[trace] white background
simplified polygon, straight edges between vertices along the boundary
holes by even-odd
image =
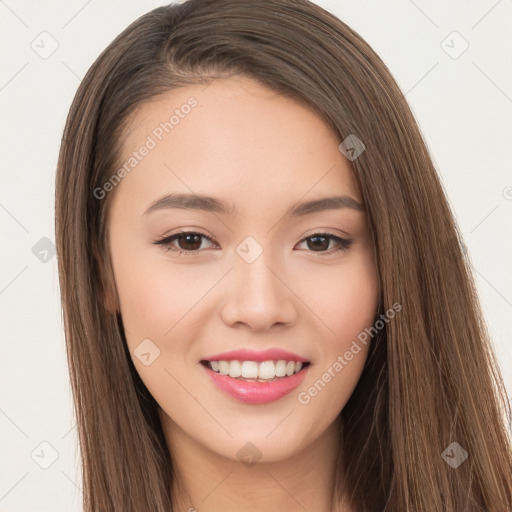
[[[0,0],[0,100],[1,176],[0,199],[1,258],[0,273],[1,346],[0,365],[0,512],[81,511],[81,483],[61,318],[56,258],[43,263],[31,250],[44,236],[54,241],[54,182],[60,139],[68,109],[82,77],[100,52],[134,19],[162,3],[151,1],[74,0],[70,1],[31,1]],[[420,125],[456,215],[470,253],[483,306],[508,389],[512,393],[512,357],[510,320],[512,307],[511,234],[512,192],[512,0],[497,0],[428,2],[424,0],[352,1],[323,0],[316,2],[340,17],[366,39],[387,64],[404,92]],[[37,44],[44,30],[59,43],[55,52],[44,60],[30,46]],[[58,452],[58,459],[47,469],[41,468],[30,456],[35,449],[40,461],[50,463],[51,448],[38,446],[45,441]],[[456,30],[470,45],[457,59],[449,55],[462,49],[462,40],[451,33]]]

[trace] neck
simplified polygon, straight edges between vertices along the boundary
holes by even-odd
[[[224,457],[195,442],[166,415],[161,412],[162,423],[168,446],[172,455],[173,471],[175,478],[173,485],[173,510],[192,512],[227,512],[243,510],[249,512],[267,512],[271,510],[286,510],[290,512],[304,512],[304,510],[314,510],[318,512],[344,512],[350,510],[333,504],[337,472],[338,457],[340,446],[340,418],[336,420],[323,435],[285,460],[270,462],[258,462],[253,465]]]

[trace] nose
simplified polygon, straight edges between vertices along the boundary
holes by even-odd
[[[243,325],[255,331],[265,331],[274,326],[289,326],[295,323],[298,316],[297,305],[297,299],[293,292],[284,272],[274,263],[267,261],[266,252],[263,252],[254,262],[248,263],[241,258],[235,259],[235,268],[231,271],[224,303],[222,307],[221,314],[224,323],[231,327],[239,327]]]

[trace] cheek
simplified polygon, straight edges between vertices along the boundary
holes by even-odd
[[[184,265],[177,269],[165,261],[152,261],[148,256],[133,254],[128,255],[117,253],[117,260],[113,254],[114,270],[127,346],[136,369],[149,391],[159,404],[167,410],[179,409],[190,405],[178,382],[185,382],[187,374],[185,370],[189,365],[191,359],[190,352],[194,337],[189,335],[190,321],[200,308],[200,299],[212,285],[212,275],[205,279],[204,285],[200,285],[201,281],[191,275],[192,270],[187,270]],[[195,394],[195,383],[189,383],[186,390]]]
[[[168,313],[179,305],[178,293],[170,293],[171,288],[166,285],[165,279],[156,268],[137,266],[129,267],[120,260],[116,272],[117,287],[123,324],[127,334],[128,342],[134,343],[139,338],[159,338],[164,330],[172,328],[172,319]]]
[[[378,277],[375,265],[369,250],[359,252],[350,257],[343,265],[329,267],[318,269],[313,277],[310,272],[303,273],[311,277],[301,280],[303,287],[301,291],[306,303],[319,319],[322,331],[322,342],[325,348],[325,355],[344,351],[358,335],[366,328],[372,325],[376,318],[379,290]]]
[[[161,339],[167,335],[171,336],[175,325],[183,323],[181,319],[186,320],[188,312],[199,302],[216,280],[211,270],[196,268],[191,266],[171,264],[164,256],[155,258],[155,250],[150,254],[145,251],[129,254],[120,252],[113,254],[113,263],[123,323],[129,343],[136,343],[138,339],[150,338]]]
[[[321,429],[336,417],[350,397],[360,378],[367,356],[372,338],[368,334],[376,319],[379,289],[377,272],[370,251],[350,260],[347,264],[323,276],[317,275],[315,281],[317,285],[315,294],[310,293],[309,300],[315,305],[313,309],[320,313],[324,333],[320,340],[321,354],[314,368],[314,373],[307,386],[298,397],[300,403],[307,408],[304,413],[314,416],[317,428]],[[313,411],[321,411],[325,413],[317,417]]]
[[[356,267],[350,272],[343,275],[332,295],[331,307],[327,309],[332,327],[335,334],[332,338],[338,339],[339,349],[343,349],[346,344],[357,337],[360,332],[371,325],[375,319],[378,300],[378,291],[377,278],[372,268],[361,265]]]

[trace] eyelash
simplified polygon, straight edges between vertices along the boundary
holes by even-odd
[[[187,235],[198,235],[212,243],[215,243],[211,237],[200,232],[190,231],[183,231],[160,239],[154,242],[155,245],[160,245],[167,251],[177,252],[179,256],[198,254],[201,250],[189,251],[174,248],[171,244],[174,240]],[[346,251],[352,243],[352,240],[339,237],[333,233],[325,232],[321,232],[319,233],[315,233],[306,237],[299,242],[300,243],[312,238],[318,237],[327,238],[335,240],[338,244],[337,248],[324,251],[309,251],[317,253],[321,256],[330,255],[339,251]]]

